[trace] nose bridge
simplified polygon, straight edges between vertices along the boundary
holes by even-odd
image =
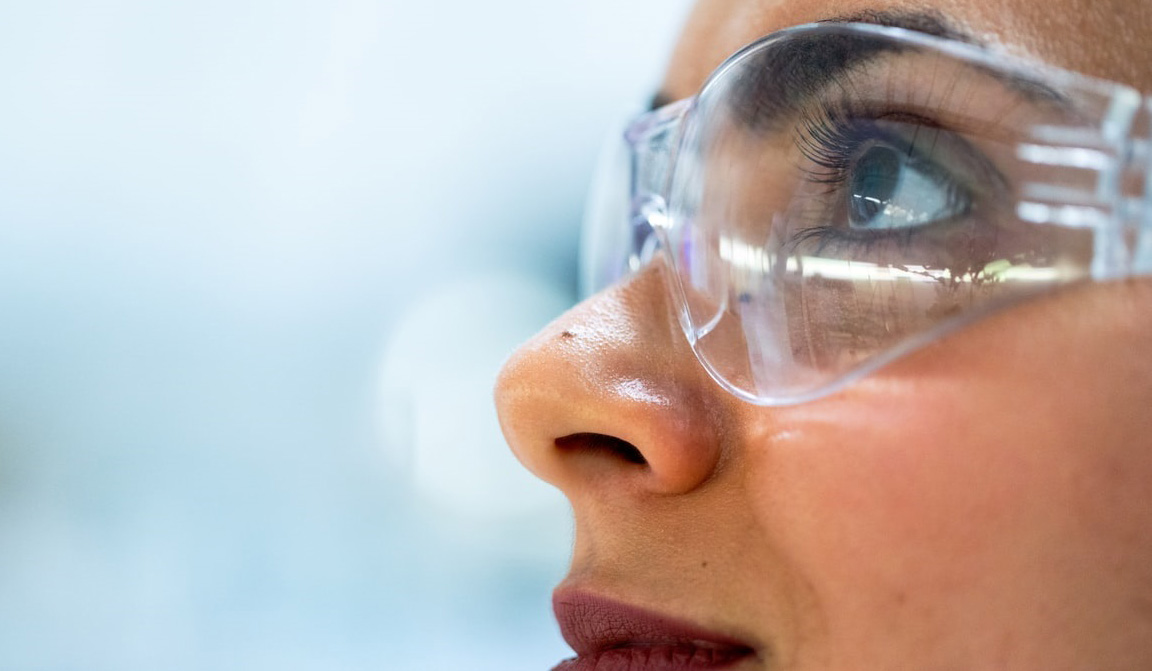
[[[679,329],[664,286],[664,264],[657,261],[624,283],[594,296],[562,316],[511,357],[500,374],[495,393],[501,425],[512,450],[529,469],[573,497],[574,492],[625,482],[631,491],[667,494],[690,492],[709,479],[719,463],[721,446],[716,424],[725,413],[717,410],[730,400],[702,371]]]

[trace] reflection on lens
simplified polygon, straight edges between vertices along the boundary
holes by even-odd
[[[849,193],[850,223],[854,228],[866,228],[875,221],[878,215],[892,207],[892,197],[899,183],[903,166],[900,155],[893,148],[885,146],[872,146],[861,158],[852,178],[851,189]]]
[[[987,311],[1089,277],[1094,241],[1090,230],[1022,221],[1015,212],[1021,186],[1015,152],[1036,125],[1076,124],[1075,113],[988,66],[877,34],[822,29],[796,32],[766,43],[728,66],[704,89],[684,130],[678,165],[670,186],[668,246],[674,260],[689,338],[702,361],[721,381],[751,400],[777,402],[804,399]],[[835,45],[835,56],[814,57],[826,45]]]

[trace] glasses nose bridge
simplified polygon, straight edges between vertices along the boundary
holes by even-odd
[[[658,230],[667,225],[667,195],[672,171],[676,161],[685,120],[694,103],[694,99],[687,99],[653,111],[636,120],[625,132],[625,139],[631,151],[629,219],[631,242],[628,264],[630,272],[638,271],[652,260],[661,244]]]
[[[629,273],[634,274],[649,265],[663,246],[659,232],[666,224],[664,198],[653,195],[640,202],[633,204],[631,222],[631,246],[628,261]]]

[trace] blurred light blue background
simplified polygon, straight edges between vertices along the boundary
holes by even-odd
[[[523,0],[420,2],[392,0],[2,1],[0,25],[0,662],[2,671],[242,669],[543,670],[568,654],[550,618],[549,591],[565,571],[571,531],[564,500],[518,468],[499,435],[490,399],[492,377],[508,351],[574,301],[578,213],[603,132],[651,93],[688,6],[687,0]]]

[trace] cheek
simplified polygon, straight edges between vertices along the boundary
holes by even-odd
[[[980,646],[981,635],[991,647],[1007,624],[996,617],[1013,617],[1035,607],[1037,594],[1049,593],[1055,564],[1047,565],[1061,544],[1074,543],[1068,523],[1076,478],[1084,476],[1071,450],[1083,430],[1074,418],[1062,423],[1036,415],[1052,409],[1017,403],[1019,414],[1004,412],[1007,392],[953,381],[910,385],[876,381],[854,397],[790,415],[769,449],[754,452],[752,471],[766,476],[755,506],[763,524],[774,529],[796,570],[811,585],[818,604],[818,626],[853,655],[914,653],[926,638],[942,642],[950,636],[966,651]]]
[[[927,402],[922,398],[888,399],[891,403],[846,405],[835,412],[836,424],[799,424],[773,452],[773,467],[780,482],[776,492],[767,495],[772,509],[783,510],[784,504],[801,516],[790,529],[807,541],[798,546],[851,553],[860,569],[889,570],[895,577],[922,572],[946,550],[975,554],[994,537],[996,529],[1024,511],[1037,488],[1036,451],[1006,447],[1020,444],[1022,437],[1002,434],[971,419],[975,414],[953,403]],[[828,553],[816,553],[812,560],[822,561]],[[819,523],[803,524],[804,518]]]

